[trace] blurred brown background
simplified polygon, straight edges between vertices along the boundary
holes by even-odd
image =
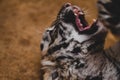
[[[49,27],[52,22],[54,21],[57,14],[60,8],[64,3],[69,2],[73,4],[75,4],[79,6],[85,10],[87,19],[89,19],[88,20],[90,24],[93,18],[96,18],[97,14],[96,7],[96,0],[52,0],[0,0],[0,80],[40,80],[40,53],[39,46],[42,34],[44,32],[45,28]],[[109,34],[106,41],[106,46],[104,47],[108,47],[109,46],[117,40],[110,34]]]

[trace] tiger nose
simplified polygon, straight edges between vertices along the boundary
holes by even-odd
[[[64,7],[68,7],[71,6],[71,3],[65,3]]]

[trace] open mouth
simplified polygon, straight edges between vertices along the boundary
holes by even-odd
[[[96,21],[94,18],[93,23],[92,25],[88,25],[87,20],[86,22],[85,17],[83,11],[78,8],[79,7],[73,6],[73,10],[75,17],[75,22],[79,30],[79,31],[83,31],[90,30],[94,23],[95,25]]]
[[[93,18],[93,23],[89,25],[85,18],[85,15],[82,9],[81,10],[78,6],[74,5],[70,4],[72,3],[66,3],[62,8],[59,13],[58,15],[62,14],[63,15],[59,16],[60,18],[62,16],[61,20],[62,18],[66,20],[66,22],[72,21],[73,22],[74,22],[79,32],[82,33],[90,34],[94,33],[98,30],[98,26],[96,25],[98,21],[94,19]]]

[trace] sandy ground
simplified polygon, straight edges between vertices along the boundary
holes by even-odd
[[[90,24],[93,18],[96,18],[97,13],[96,10],[96,3],[95,5],[96,0],[52,0],[0,0],[0,80],[40,80],[40,53],[39,46],[42,34],[44,32],[45,28],[49,27],[53,20],[54,21],[57,14],[57,13],[62,5],[63,4],[66,2],[70,2],[73,4],[75,4],[82,7],[86,12],[87,16],[86,16]],[[110,34],[108,35],[106,42],[106,47],[110,46],[110,44],[117,40]]]

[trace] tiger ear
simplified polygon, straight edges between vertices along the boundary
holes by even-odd
[[[42,41],[41,39],[40,49],[42,52],[46,52],[52,43],[54,42],[56,35],[55,36],[56,32],[55,33],[56,30],[54,26],[46,30],[43,34]]]
[[[45,51],[48,47],[51,40],[50,36],[48,31],[45,31],[42,38],[40,46],[41,51]]]

